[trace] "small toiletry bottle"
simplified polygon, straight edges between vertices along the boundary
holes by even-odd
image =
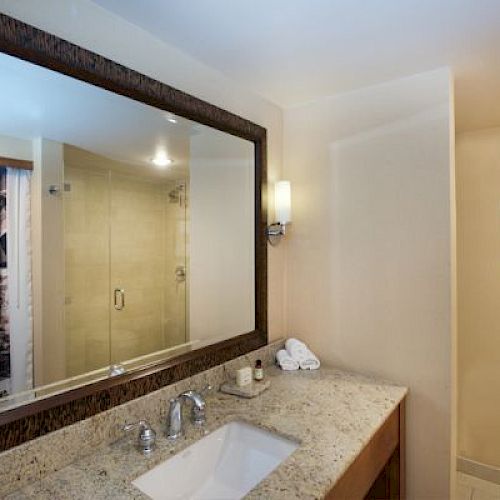
[[[263,380],[264,376],[264,370],[262,366],[262,361],[260,360],[256,360],[256,362],[254,372],[254,378],[256,381],[260,381]]]

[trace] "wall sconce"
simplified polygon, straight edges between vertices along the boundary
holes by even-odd
[[[271,245],[276,245],[286,233],[286,225],[291,223],[291,190],[290,181],[280,181],[275,184],[275,217],[276,221],[267,227],[267,234],[268,240]]]

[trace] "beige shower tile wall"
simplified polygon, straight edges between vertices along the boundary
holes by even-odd
[[[125,308],[119,312],[111,308],[111,357],[113,362],[119,362],[146,354],[163,348],[163,326],[162,322],[163,288],[166,278],[166,267],[164,257],[164,215],[166,200],[163,185],[149,182],[143,182],[134,177],[122,176],[113,172],[111,178],[111,289],[121,288],[125,290]]]
[[[186,201],[186,194],[187,184],[183,184],[185,188],[178,190],[178,182],[173,181],[166,184],[164,188],[166,201],[165,208],[164,231],[164,256],[165,276],[163,292],[164,296],[163,325],[164,343],[165,348],[186,342],[187,330],[186,319],[187,281],[176,281],[175,269],[182,266],[186,272],[186,280],[188,275],[187,252],[187,229],[186,216],[187,212]],[[179,196],[173,199],[169,199],[169,193],[177,191]]]
[[[175,266],[185,264],[185,234],[184,207],[179,203],[169,203],[168,192],[175,187],[175,182],[159,183],[86,165],[82,168],[65,164],[65,181],[71,185],[71,190],[65,196],[66,286],[65,318],[67,342],[67,375],[72,376],[154,352],[185,341],[185,284],[175,281]],[[125,290],[125,307],[119,311],[114,309],[114,288]]]
[[[254,366],[256,359],[261,359],[265,367],[273,364],[276,352],[283,347],[284,341],[279,339],[273,343],[245,355],[181,381],[92,417],[12,449],[0,454],[0,497],[37,479],[41,479],[51,473],[60,469],[84,456],[95,452],[97,448],[106,446],[124,436],[122,429],[124,423],[146,418],[158,432],[164,432],[168,403],[171,398],[188,389],[201,390],[208,384],[217,389],[224,381],[233,376],[236,369],[245,366]]]
[[[65,218],[65,293],[66,297],[65,316],[67,376],[72,376],[109,365],[109,320],[110,303],[109,290],[109,222],[108,217],[109,205],[108,176],[106,172],[75,168],[65,165],[65,181],[71,185],[71,191],[65,194],[64,212]]]

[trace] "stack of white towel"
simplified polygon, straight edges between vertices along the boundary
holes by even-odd
[[[309,349],[306,344],[294,338],[289,338],[285,344],[285,348],[277,352],[276,359],[279,366],[284,370],[298,370],[299,368],[305,370],[314,370],[320,368],[320,361]]]

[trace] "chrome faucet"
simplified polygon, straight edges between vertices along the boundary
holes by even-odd
[[[185,401],[192,401],[191,421],[196,425],[203,425],[206,420],[206,416],[205,411],[206,405],[203,394],[212,388],[208,386],[200,392],[189,390],[170,400],[170,405],[168,418],[167,439],[174,440],[182,435],[182,403]]]
[[[135,423],[126,424],[121,428],[127,432],[137,428],[139,429],[137,444],[138,448],[145,454],[149,454],[153,449],[155,445],[156,437],[156,432],[152,428],[149,423],[145,420],[141,420]]]

